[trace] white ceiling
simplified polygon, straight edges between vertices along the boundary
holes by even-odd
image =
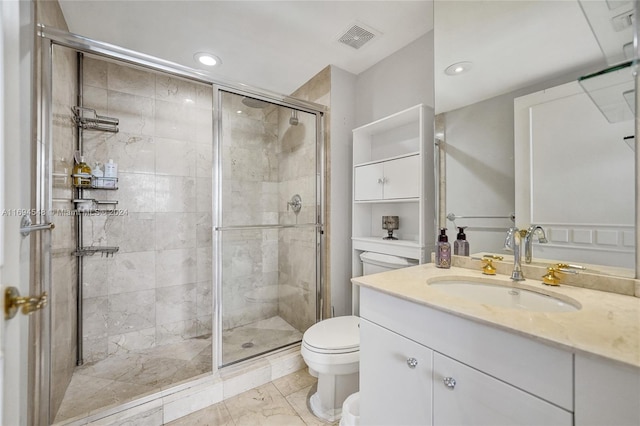
[[[435,58],[436,112],[448,111],[603,62],[603,55],[593,35],[577,0],[440,0],[414,1],[381,0],[375,1],[295,1],[143,0],[59,0],[71,32],[195,68],[202,67],[193,60],[193,53],[207,50],[222,58],[222,64],[211,72],[222,80],[240,83],[288,95],[330,63],[357,75],[432,29],[435,6]],[[382,34],[357,51],[336,41],[354,22],[378,30]],[[467,74],[451,77],[444,75],[444,68],[458,61],[473,61],[473,70]]]
[[[604,57],[577,0],[515,1],[477,0],[464,1],[435,1],[435,64],[436,112],[448,111],[524,87],[579,70],[603,64]],[[474,64],[470,72],[455,76],[448,76],[443,72],[447,66],[460,61],[470,61]]]
[[[213,53],[221,58],[222,64],[211,71],[222,80],[240,83],[289,95],[330,63],[347,71],[358,74],[415,40],[432,29],[433,3],[428,1],[232,1],[202,0],[198,1],[178,0],[167,1],[77,0],[60,0],[60,5],[71,32],[161,58],[194,68],[205,68],[194,61],[193,54],[202,50]],[[370,27],[382,34],[357,50],[337,42],[338,37],[355,23]]]

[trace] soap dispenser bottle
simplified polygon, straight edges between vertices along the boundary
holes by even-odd
[[[466,227],[458,227],[458,232],[456,241],[454,243],[454,255],[469,256],[469,244],[466,238],[466,234],[463,232]]]
[[[87,165],[85,161],[84,156],[80,156],[78,161],[73,170],[74,180],[74,184],[76,187],[85,188],[91,187],[91,168]]]
[[[451,264],[451,249],[446,232],[446,228],[441,228],[436,250],[436,267],[441,268],[450,268]]]

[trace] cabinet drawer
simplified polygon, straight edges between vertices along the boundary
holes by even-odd
[[[438,353],[434,353],[434,368],[433,382],[434,410],[433,425],[453,426],[480,425],[507,425],[511,426],[524,425],[557,425],[572,426],[574,417],[571,413],[505,383]]]
[[[573,355],[569,352],[558,349],[519,335],[382,293],[365,287],[360,289],[360,316],[418,342],[440,353],[444,353],[461,362],[555,404],[569,411],[573,411]]]

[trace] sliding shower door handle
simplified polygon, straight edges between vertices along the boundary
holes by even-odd
[[[29,216],[23,216],[21,223],[20,232],[23,237],[28,236],[32,232],[37,231],[48,230],[52,230],[56,227],[54,223],[47,223],[32,225],[32,222]]]

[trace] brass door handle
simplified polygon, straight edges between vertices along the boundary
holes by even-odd
[[[12,319],[17,313],[21,306],[23,315],[28,315],[45,307],[48,302],[48,296],[46,292],[43,292],[41,296],[35,297],[25,296],[27,297],[21,297],[17,287],[7,287],[5,291],[5,319]]]

